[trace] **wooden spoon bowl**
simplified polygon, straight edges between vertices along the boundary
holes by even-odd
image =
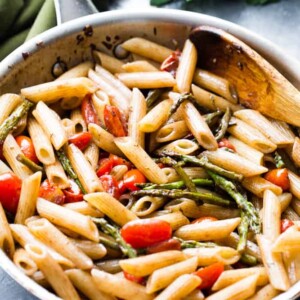
[[[221,29],[209,26],[199,26],[192,31],[189,37],[196,47],[198,51],[198,66],[203,69],[208,70],[227,79],[236,87],[239,97],[239,102],[246,107],[257,110],[266,115],[300,127],[300,92],[268,62],[255,51],[243,42]]]

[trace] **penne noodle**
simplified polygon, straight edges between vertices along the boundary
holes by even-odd
[[[265,267],[269,277],[270,282],[274,288],[279,290],[286,291],[290,286],[290,282],[283,264],[281,253],[275,253],[271,251],[272,242],[262,235],[257,235],[257,241],[261,252],[263,263]]]
[[[191,154],[197,150],[199,149],[199,145],[195,142],[187,139],[178,139],[156,150],[158,153],[166,151],[167,152],[173,152],[178,154],[187,155]]]
[[[63,98],[59,103],[60,106],[62,110],[69,110],[76,109],[80,106],[82,102],[82,98],[80,97],[72,97],[70,98]],[[56,104],[57,102],[53,103]]]
[[[17,160],[17,156],[23,154],[20,147],[19,146],[14,138],[10,133],[6,138],[3,144],[3,155],[5,158],[10,167],[16,175],[22,179],[24,179],[31,175],[32,175],[32,171],[26,166]]]
[[[178,68],[177,68],[175,77],[176,79],[176,90],[177,88],[180,93],[189,93],[190,91],[191,85],[195,71],[197,62],[197,50],[194,44],[188,39],[185,42],[180,58]]]
[[[156,135],[156,141],[159,143],[167,142],[179,139],[185,137],[189,132],[189,130],[187,126],[185,121],[177,121],[163,126],[159,129]]]
[[[128,62],[127,63],[122,65],[122,69],[121,71],[115,72],[118,73],[122,73],[122,70],[124,71],[127,72],[153,72],[158,71],[158,69],[146,60],[136,60],[138,61]]]
[[[272,246],[272,251],[275,252],[294,251],[298,251],[300,247],[300,233],[297,228],[297,226],[293,226],[289,228],[284,232],[277,237]]]
[[[300,177],[294,173],[292,171],[288,170],[288,176],[290,184],[290,192],[298,199],[300,199]]]
[[[50,288],[50,285],[41,271],[39,271],[35,272],[32,276],[31,274],[31,279],[33,280],[40,285],[45,288]]]
[[[171,225],[173,231],[176,230],[182,226],[189,224],[189,220],[188,219],[184,214],[179,211],[176,212],[168,213],[167,213],[160,216],[155,216],[154,218],[156,219],[163,220],[167,222]]]
[[[16,265],[22,272],[28,276],[30,276],[37,272],[38,268],[36,264],[26,251],[25,249],[21,248],[20,248],[16,250],[13,256],[13,261]]]
[[[189,101],[184,101],[182,105],[183,109],[183,116],[188,128],[196,139],[198,143],[206,149],[210,150],[214,150],[217,149],[217,142],[214,137],[210,129],[205,121],[199,112],[192,103],[188,102]]]
[[[293,197],[291,193],[282,193],[282,194],[278,196],[279,202],[280,200],[281,213],[283,213],[289,206],[291,202]]]
[[[123,82],[128,88],[133,88],[135,87],[141,89],[152,89],[159,88],[172,87],[176,84],[175,80],[171,74],[167,72],[155,71],[157,72],[145,72],[123,73],[118,73],[116,74],[117,78]]]
[[[92,68],[93,68],[93,63],[90,61],[86,61],[76,65],[67,71],[65,72],[57,78],[54,80],[56,81],[69,79],[81,77],[87,77],[89,69]]]
[[[28,123],[28,131],[33,143],[37,157],[42,163],[46,165],[55,163],[55,156],[51,142],[49,137],[38,122],[33,118],[29,118]]]
[[[115,274],[119,272],[122,272],[122,270],[119,264],[120,259],[110,259],[106,260],[100,261],[96,263],[97,268],[101,270],[111,274]]]
[[[262,300],[260,299],[267,300],[271,300],[279,294],[280,292],[274,288],[271,284],[267,284],[269,285],[266,285],[257,292],[256,293],[256,294],[248,299],[249,300]]]
[[[93,81],[87,78],[83,77],[76,78],[63,79],[55,81],[44,83],[37,85],[21,89],[21,95],[27,99],[36,103],[42,100],[46,103],[52,103],[57,101],[62,98],[83,97],[87,94],[95,92],[97,88]]]
[[[134,258],[124,259],[119,262],[122,269],[124,271],[135,276],[145,276],[149,275],[155,271],[155,270],[160,269],[164,267],[169,266],[178,262],[185,260],[186,258],[183,252],[175,250],[169,250],[161,252],[147,255]]]
[[[96,283],[94,282],[92,277],[89,273],[82,270],[74,269],[70,269],[72,270],[66,270],[65,273],[71,281],[76,288],[90,299],[93,300],[113,300],[116,298],[114,297],[109,295],[99,290]]]
[[[190,224],[180,227],[174,234],[178,237],[185,240],[207,241],[212,240],[221,239],[226,237],[233,231],[234,231],[239,224],[241,220],[240,218],[236,218],[232,219],[228,219],[217,221],[207,223],[203,222],[201,223]]]
[[[203,300],[205,299],[204,294],[200,291],[202,290],[196,289],[184,298],[186,300]]]
[[[235,172],[242,175],[246,177],[250,177],[264,173],[269,170],[263,166],[257,165],[245,158],[235,153],[230,152],[220,148],[215,151],[206,151],[201,154],[208,159],[212,163],[218,166],[227,170]]]
[[[105,130],[101,127],[95,124],[90,123],[88,127],[89,132],[92,134],[92,138],[94,143],[100,148],[106,151],[106,152],[114,154],[118,156],[123,156],[123,154],[119,148],[116,145],[114,141],[114,136],[107,131]]]
[[[94,269],[91,272],[93,280],[96,284],[98,289],[108,294],[122,299],[129,300],[139,300],[141,299],[146,300],[152,300],[154,296],[146,294],[145,287],[141,285],[123,278],[118,277],[100,270]]]
[[[62,189],[68,188],[70,185],[69,180],[64,170],[62,165],[58,159],[59,158],[55,157],[55,162],[52,164],[45,165],[45,172],[47,177],[51,184],[55,185]]]
[[[137,88],[133,88],[131,101],[130,106],[130,112],[128,122],[128,136],[130,136],[134,142],[138,144],[143,148],[145,148],[145,135],[144,133],[141,129],[139,125],[140,121],[143,120],[147,112],[147,108],[146,101],[142,93]]]
[[[15,223],[20,224],[24,224],[26,219],[33,216],[35,213],[37,199],[42,176],[42,172],[37,172],[23,180],[21,190],[19,201],[15,218]]]
[[[15,251],[15,247],[13,238],[12,233],[7,220],[5,212],[1,203],[0,204],[0,249],[2,249],[11,259],[13,256]]]
[[[34,260],[38,267],[40,269],[51,286],[60,297],[67,300],[76,300],[76,299],[80,300],[80,298],[72,284],[63,270],[60,266],[49,254],[44,248],[39,246],[35,244],[29,244],[25,246],[25,250],[29,253],[30,257]]]
[[[172,100],[168,99],[167,99],[160,102],[145,115],[138,123],[138,129],[143,132],[153,132],[159,129],[167,120],[168,119],[172,104]],[[155,122],[152,121],[155,120]]]
[[[92,217],[100,218],[104,216],[103,213],[98,210],[85,201],[78,201],[80,202],[67,203],[62,206],[82,214],[85,215]]]
[[[281,135],[285,136],[286,140],[287,139],[293,140],[295,138],[295,134],[294,133],[290,127],[288,123],[278,120],[274,119],[269,117],[268,119],[272,124],[273,127],[277,128],[281,133]]]
[[[19,95],[10,93],[5,93],[7,94],[3,94],[0,98],[0,124],[2,124],[16,108],[22,103],[22,99]]]
[[[205,216],[209,215],[216,218],[220,220],[226,219],[235,218],[240,216],[240,212],[239,209],[227,208],[222,207],[215,205],[205,203],[205,204],[198,206],[198,210],[195,212],[194,216],[196,216],[195,218],[205,217]]]
[[[75,127],[75,134],[78,133],[87,131],[87,126],[85,121],[83,117],[80,109],[78,108],[73,110],[72,110],[70,114],[70,118],[73,123]]]
[[[229,126],[228,130],[227,131],[235,137],[240,140],[252,147],[264,153],[270,153],[276,150],[277,146],[272,142],[256,128],[251,126],[245,122],[237,118],[233,117],[232,116],[231,120],[234,124],[233,126]]]
[[[92,103],[94,107],[98,117],[101,122],[101,124],[105,124],[104,115],[104,110],[106,105],[110,105],[110,100],[108,94],[101,90],[97,90],[92,96]]]
[[[300,258],[299,251],[297,250],[292,250],[282,253],[285,267],[288,273],[289,279],[292,285],[299,281],[300,277]]]
[[[255,291],[257,283],[258,276],[259,275],[255,274],[247,277],[238,281],[227,287],[213,294],[206,298],[208,300],[242,300],[247,299],[255,293]]]
[[[98,165],[100,153],[98,146],[95,143],[91,142],[84,151],[84,155],[86,159],[90,164],[92,167],[92,169],[96,171],[96,170],[98,167]]]
[[[61,123],[61,121],[60,117],[43,102],[39,101],[35,109],[32,113],[40,125],[47,135],[56,150],[59,150],[67,141],[67,136],[65,131]],[[51,124],[51,126],[48,125]]]
[[[293,144],[286,147],[285,150],[287,153],[291,158],[297,167],[299,167],[300,165],[300,139],[297,137],[295,137]]]
[[[46,219],[42,218],[41,219],[35,220],[28,223],[27,225],[30,231],[40,240],[46,245],[54,249],[63,256],[67,258],[72,261],[77,268],[84,269],[91,269],[93,266],[93,261],[79,248],[73,243],[59,230]]]
[[[193,82],[204,89],[212,92],[223,97],[227,100],[233,103],[237,103],[238,97],[237,92],[234,87],[228,80],[210,72],[206,70],[199,69],[197,68],[194,73]]]
[[[125,174],[128,170],[128,167],[125,165],[118,165],[114,167],[113,167],[110,173],[110,175],[114,177],[117,181],[121,180]]]
[[[147,216],[158,209],[163,206],[166,201],[167,200],[162,197],[155,197],[149,196],[146,196],[139,198],[134,204],[131,209],[131,210],[135,215],[139,217],[143,217]]]
[[[113,74],[116,73],[124,72],[123,67],[123,62],[120,60],[116,58],[99,51],[95,50],[94,52],[93,50],[93,56],[98,64],[102,66],[102,67],[106,69]]]
[[[151,59],[160,63],[164,61],[167,57],[171,55],[173,51],[172,50],[153,42],[149,41],[149,40],[137,37],[136,37],[129,39],[124,42],[121,44],[122,48],[123,48],[128,51]]]
[[[253,267],[251,268],[247,268],[228,270],[223,271],[212,287],[212,291],[217,291],[237,282],[242,279],[252,275],[258,274],[257,284],[258,286],[262,286],[267,285],[269,281],[267,273],[265,268],[263,267]]]
[[[293,221],[298,221],[300,220],[300,216],[294,211],[292,207],[287,207],[289,208],[286,208],[282,215],[283,220],[284,219],[287,219]]]
[[[1,175],[8,172],[12,172],[12,171],[0,158],[0,175]]]
[[[99,192],[103,190],[103,188],[101,182],[96,173],[79,148],[78,148],[73,144],[71,144],[67,146],[67,155],[73,168],[77,175],[80,182],[83,186],[86,192],[88,193]]]
[[[182,252],[188,257],[194,257],[194,256],[198,258],[198,266],[207,266],[214,263],[219,262],[223,263],[225,265],[230,265],[236,263],[240,258],[240,254],[234,249],[229,247],[217,246],[216,247],[206,248],[192,248],[184,249]]]
[[[191,89],[196,101],[199,105],[211,110],[215,111],[216,110],[226,111],[227,107],[229,107],[231,111],[235,112],[243,108],[242,106],[235,104],[232,103],[221,97],[207,91],[201,88],[196,85],[192,84]]]
[[[287,139],[285,135],[282,135],[280,130],[273,126],[271,122],[259,112],[255,110],[249,109],[244,109],[238,111],[234,113],[234,116],[245,122],[251,126],[257,129],[275,144],[280,147],[282,147],[293,143],[295,139],[288,138]]]
[[[114,140],[116,144],[120,149],[127,157],[136,167],[138,169],[152,182],[158,184],[167,182],[167,178],[163,171],[159,167],[143,149],[129,137],[122,137],[116,138]]]
[[[176,279],[165,289],[154,299],[159,300],[165,300],[178,299],[182,299],[189,294],[194,290],[200,285],[202,281],[201,278],[195,275],[191,274],[185,274],[180,276]]]
[[[258,165],[262,165],[263,163],[263,158],[264,154],[256,149],[250,146],[238,139],[232,136],[229,136],[228,140],[234,147],[236,151],[236,153],[245,158],[249,160]]]
[[[166,287],[170,284],[181,275],[191,273],[195,271],[197,267],[198,261],[196,257],[192,257],[192,258],[173,264],[172,265],[155,270],[149,277],[147,281],[146,288],[146,292],[149,294],[153,293]]]
[[[98,209],[102,212],[117,224],[121,226],[122,226],[129,222],[138,218],[133,212],[128,209],[112,196],[110,194],[103,192],[99,193],[91,193],[84,196],[84,200],[85,200],[91,205]]]
[[[48,219],[52,223],[56,225],[61,226],[72,231],[81,235],[92,241],[98,242],[99,238],[99,234],[96,226],[89,217],[61,206],[48,201],[38,197],[37,206],[37,210],[41,217]]]

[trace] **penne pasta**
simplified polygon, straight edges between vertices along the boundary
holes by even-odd
[[[91,142],[84,151],[84,155],[86,159],[90,164],[92,168],[95,172],[98,166],[99,159],[100,153],[98,146],[95,143]]]
[[[62,80],[75,78],[82,77],[87,77],[88,72],[90,68],[93,68],[93,63],[90,61],[86,61],[76,65],[70,69],[65,72],[57,78],[54,80],[57,81]]]
[[[139,217],[143,217],[147,216],[158,209],[163,206],[166,201],[163,197],[156,197],[148,196],[144,196],[137,200],[132,207],[131,210],[135,215]]]
[[[171,225],[172,229],[172,230],[176,230],[182,226],[185,225],[189,224],[189,220],[188,219],[182,212],[178,211],[177,212],[167,213],[160,216],[155,216],[156,219],[163,220],[167,222]]]
[[[95,50],[94,52],[93,50],[93,56],[99,65],[106,69],[110,72],[114,74],[114,73],[118,73],[124,71],[123,68],[123,62],[118,59],[99,51]]]
[[[3,94],[0,98],[0,124],[2,124],[9,115],[22,103],[22,99],[19,95],[10,93],[5,93],[7,94]]]
[[[110,105],[110,100],[108,94],[101,90],[97,90],[92,96],[92,103],[94,107],[97,114],[98,118],[101,122],[101,124],[105,124],[104,115],[104,110],[106,105]]]
[[[262,288],[253,296],[248,299],[251,300],[258,300],[262,299],[266,300],[270,300],[272,299],[280,293],[279,291],[274,288],[270,283]]]
[[[159,129],[156,135],[156,141],[159,143],[167,142],[175,140],[182,138],[188,134],[189,130],[187,126],[185,121],[177,121],[163,126]]]
[[[284,232],[277,237],[272,246],[272,251],[275,252],[294,251],[298,251],[299,249],[300,232],[298,231],[297,226],[293,226],[289,228]]]
[[[138,61],[128,62],[127,63],[122,65],[123,72],[153,72],[158,71],[158,69],[146,60],[136,60]],[[122,69],[121,71],[117,71],[116,73],[122,73]]]
[[[87,216],[99,218],[104,216],[103,213],[93,207],[88,203],[84,201],[80,201],[78,202],[68,203],[63,205],[63,207],[67,208]]]
[[[29,276],[33,275],[34,273],[38,271],[38,268],[36,264],[26,251],[25,249],[21,248],[20,248],[16,250],[13,256],[13,261],[20,270],[25,274]]]
[[[69,180],[64,170],[62,165],[58,159],[59,158],[55,157],[55,162],[52,164],[45,165],[45,172],[48,179],[50,183],[57,186],[62,189],[68,188],[70,185]]]
[[[290,184],[290,191],[296,198],[300,199],[300,177],[291,171],[289,169],[288,174],[288,176]]]
[[[1,203],[0,204],[0,249],[2,249],[8,256],[12,258],[14,254],[15,250],[15,247],[11,230],[10,229],[7,218],[6,217],[5,212]]]
[[[195,151],[199,149],[199,145],[195,142],[187,139],[177,139],[177,140],[170,143],[156,150],[156,152],[165,152],[163,151],[169,152],[173,152],[178,154],[187,155],[194,153]]]
[[[1,175],[8,172],[12,172],[12,171],[0,158],[0,175]]]
[[[73,109],[70,114],[70,118],[73,123],[75,127],[75,133],[79,133],[82,132],[87,131],[87,126],[85,121],[83,117],[80,109],[78,107],[77,109]]]

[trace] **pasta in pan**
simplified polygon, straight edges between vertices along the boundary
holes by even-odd
[[[268,299],[287,290],[300,279],[300,207],[299,139],[296,129],[285,122],[267,117],[258,111],[247,109],[239,104],[238,97],[239,89],[228,80],[197,67],[198,53],[192,41],[186,39],[183,49],[175,51],[142,38],[132,37],[120,46],[131,53],[132,61],[123,61],[98,51],[92,51],[97,63],[83,62],[67,71],[54,81],[23,88],[19,94],[4,94],[0,99],[0,246],[23,273],[50,289],[63,299],[160,299],[164,300],[185,299]]]

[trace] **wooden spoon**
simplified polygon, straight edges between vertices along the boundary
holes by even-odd
[[[268,62],[252,49],[243,42],[223,30],[209,26],[199,26],[192,31],[189,38],[195,45],[198,51],[198,67],[208,70],[229,80],[237,89],[240,103],[246,107],[257,110],[266,115],[300,127],[300,92]]]

